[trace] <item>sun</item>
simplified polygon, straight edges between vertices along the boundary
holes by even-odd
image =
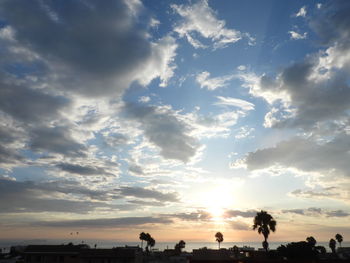
[[[199,204],[207,210],[211,215],[213,221],[224,221],[224,213],[226,209],[233,206],[235,202],[234,193],[234,189],[229,186],[230,185],[221,184],[207,189],[199,194],[198,199]]]

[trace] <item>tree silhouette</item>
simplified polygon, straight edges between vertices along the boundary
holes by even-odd
[[[185,241],[181,240],[180,239],[179,244],[178,242],[175,246],[175,250],[177,253],[181,253],[182,249],[184,249],[186,244]]]
[[[333,238],[331,240],[330,238],[329,245],[330,249],[331,247],[332,253],[335,253],[336,243],[336,242]]]
[[[343,238],[341,234],[336,234],[335,236],[336,240],[340,243],[339,244],[341,248],[341,243],[343,240]]]
[[[148,237],[146,233],[142,232],[141,234],[140,232],[139,238],[141,241],[141,249],[143,249],[143,241],[147,241],[147,237]]]
[[[223,240],[223,234],[221,232],[217,232],[215,235],[216,241],[218,242],[219,248],[220,250],[220,243],[223,242],[224,238]]]
[[[315,238],[312,236],[308,237],[307,236],[306,240],[311,247],[314,248],[317,242]]]
[[[147,244],[149,248],[150,249],[155,246],[155,242],[156,243],[154,238],[150,236],[151,237],[147,240]]]
[[[263,234],[264,238],[264,240],[262,244],[266,252],[268,249],[268,245],[269,247],[267,240],[270,233],[270,231],[275,232],[276,230],[276,226],[277,222],[274,220],[272,216],[265,211],[261,210],[261,212],[258,212],[254,219],[253,230],[257,229],[259,234]]]

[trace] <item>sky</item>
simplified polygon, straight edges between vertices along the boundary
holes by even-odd
[[[251,229],[256,211],[267,210],[277,222],[277,230],[268,237],[272,241],[300,241],[311,235],[320,241],[326,241],[341,232],[345,242],[350,236],[350,19],[350,1],[249,0],[233,1],[196,0],[190,1],[125,0],[111,1],[67,0],[63,1],[17,0],[2,0],[0,7],[0,239],[75,239],[70,233],[79,232],[79,239],[138,241],[140,232],[148,232],[158,241],[215,241],[215,232],[222,231],[225,241],[261,241],[263,237]]]

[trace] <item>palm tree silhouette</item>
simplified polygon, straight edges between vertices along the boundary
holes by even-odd
[[[340,243],[339,244],[341,248],[341,243],[343,240],[343,238],[341,234],[336,234],[335,236],[336,240]]]
[[[309,242],[307,243],[311,245],[311,247],[315,247],[316,243],[317,243],[316,239],[312,236],[308,237],[307,236],[306,241]]]
[[[141,234],[140,232],[139,238],[141,241],[141,249],[143,249],[143,241],[147,241],[147,234],[143,232]]]
[[[223,242],[224,238],[223,240],[223,234],[221,232],[217,232],[215,235],[216,241],[218,242],[219,248],[220,250],[220,243]]]
[[[267,240],[270,233],[270,231],[275,232],[276,230],[276,226],[277,222],[274,220],[272,216],[265,211],[261,210],[261,212],[258,212],[254,219],[253,230],[257,229],[259,234],[263,234],[264,238],[264,240],[262,244],[265,250],[267,251],[269,246]]]
[[[330,238],[329,245],[330,249],[331,247],[332,253],[335,253],[336,243],[336,242],[333,238],[331,240]]]

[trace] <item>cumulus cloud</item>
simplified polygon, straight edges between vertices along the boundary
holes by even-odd
[[[242,33],[238,30],[226,28],[226,24],[224,20],[220,20],[217,18],[214,10],[210,8],[207,0],[202,0],[190,5],[179,5],[173,4],[171,6],[174,11],[181,16],[182,20],[177,24],[175,26],[174,31],[178,33],[180,37],[185,37],[194,48],[205,48],[208,46],[196,38],[197,33],[203,38],[211,40],[214,49],[226,47],[229,44],[234,43],[240,40],[244,37],[248,38],[249,43],[253,44],[254,40],[248,33]]]
[[[278,143],[275,147],[263,149],[248,153],[245,160],[248,169],[253,170],[269,167],[276,165],[280,165],[284,167],[294,167],[302,171],[309,172],[316,172],[328,174],[336,174],[350,177],[348,166],[350,160],[349,147],[350,136],[346,134],[340,134],[332,140],[328,142],[320,143],[307,139],[296,137],[289,140]]]
[[[320,37],[322,42],[327,45],[326,49],[321,50],[317,53],[308,55],[303,61],[296,62],[285,68],[275,76],[270,76],[263,74],[259,76],[253,73],[241,73],[240,77],[243,82],[243,86],[247,87],[252,95],[263,98],[272,106],[272,110],[266,115],[265,127],[299,127],[305,129],[309,129],[327,121],[341,121],[348,118],[348,111],[350,108],[350,88],[348,82],[348,75],[350,71],[350,47],[349,43],[350,33],[348,25],[350,22],[346,14],[350,9],[349,3],[340,1],[333,5],[327,5],[317,18],[312,18],[310,23],[312,27]]]
[[[36,53],[45,67],[45,80],[56,87],[68,91],[91,96],[104,96],[113,92],[117,95],[122,93],[132,82],[137,81],[143,85],[147,85],[154,78],[160,77],[161,81],[161,86],[165,86],[169,78],[173,75],[174,65],[173,60],[177,46],[173,38],[168,36],[151,43],[147,36],[147,27],[143,28],[136,22],[135,13],[142,12],[141,3],[137,4],[138,8],[130,8],[129,1],[107,1],[102,3],[90,1],[86,2],[67,1],[64,7],[75,12],[66,12],[58,5],[52,2],[46,3],[44,8],[42,2],[34,1],[28,1],[23,4],[16,1],[4,1],[1,6],[0,13],[14,31],[16,41],[23,47]],[[23,23],[23,21],[31,21],[31,23]]]

